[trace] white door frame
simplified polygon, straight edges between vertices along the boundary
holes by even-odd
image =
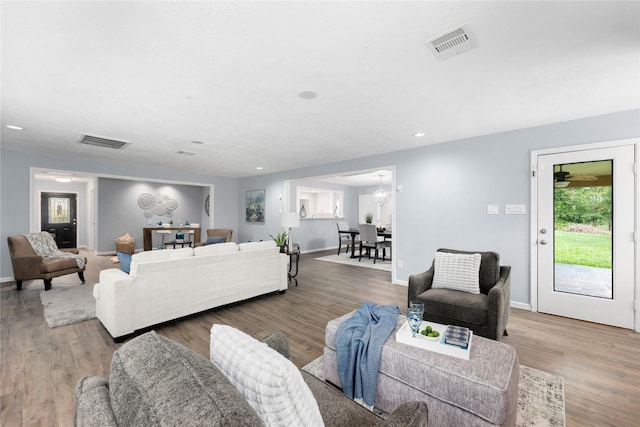
[[[640,137],[630,139],[618,140],[596,143],[553,148],[538,150],[532,150],[530,160],[531,170],[530,203],[531,207],[530,242],[530,290],[531,312],[538,312],[538,252],[537,248],[538,230],[538,198],[537,159],[540,155],[561,153],[595,149],[610,148],[627,145],[635,145],[635,208],[634,241],[635,265],[640,266],[640,244],[638,236],[638,229],[640,225],[640,179],[637,166],[640,162]],[[636,268],[634,279],[634,328],[636,332],[640,332],[640,318],[638,314],[640,310],[640,268]]]

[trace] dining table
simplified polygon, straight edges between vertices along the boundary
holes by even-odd
[[[356,236],[360,234],[358,228],[350,228],[343,230],[338,230],[340,234],[349,234],[351,237],[351,258],[356,258],[359,257],[355,255],[355,240]],[[376,228],[378,237],[384,237],[384,240],[390,240],[392,237],[392,231],[389,229],[382,229]]]

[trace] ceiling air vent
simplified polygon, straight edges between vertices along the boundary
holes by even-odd
[[[117,149],[121,149],[131,143],[129,142],[116,140],[94,136],[83,134],[81,139],[78,143],[89,145],[106,148]]]
[[[461,53],[474,48],[478,46],[477,40],[470,30],[467,24],[466,24],[451,30],[430,40],[425,42],[434,55],[440,60],[444,60]]]

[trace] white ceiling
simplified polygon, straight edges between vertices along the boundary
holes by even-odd
[[[626,110],[640,108],[640,3],[635,1],[539,2],[508,1],[322,2],[114,2],[1,2],[2,149],[165,167],[220,176],[242,177],[311,166],[463,138]],[[437,61],[424,42],[465,23],[477,38],[479,47],[444,61]],[[132,142],[124,150],[113,150],[77,144],[83,133]],[[318,93],[315,99],[303,99],[297,95],[304,90]],[[21,125],[22,131],[7,129],[5,125]],[[193,156],[175,154],[179,150],[197,153]],[[412,137],[415,132],[427,133],[423,138]]]

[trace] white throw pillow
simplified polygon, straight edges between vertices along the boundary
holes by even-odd
[[[169,249],[145,251],[136,253],[132,255],[129,274],[133,277],[137,277],[137,269],[138,263],[143,262],[165,261],[166,260],[180,258],[185,258],[193,256],[193,249],[189,247],[185,248]]]
[[[253,250],[277,247],[276,243],[272,240],[266,240],[268,241],[248,242],[244,242],[239,244],[239,250],[242,251],[249,250]]]
[[[442,252],[436,252],[434,263],[434,275],[432,284],[432,288],[444,288],[467,292],[476,294],[480,294],[479,281],[479,271],[481,260],[481,254],[458,254]]]
[[[317,403],[299,371],[293,363],[265,344],[230,326],[214,324],[211,329],[210,342],[210,360],[226,377],[246,399],[267,426],[323,426],[323,421]]]
[[[212,245],[199,246],[194,249],[194,255],[197,256],[216,254],[221,253],[226,253],[235,252],[239,251],[238,246],[235,242],[225,242],[227,243],[211,244]]]

